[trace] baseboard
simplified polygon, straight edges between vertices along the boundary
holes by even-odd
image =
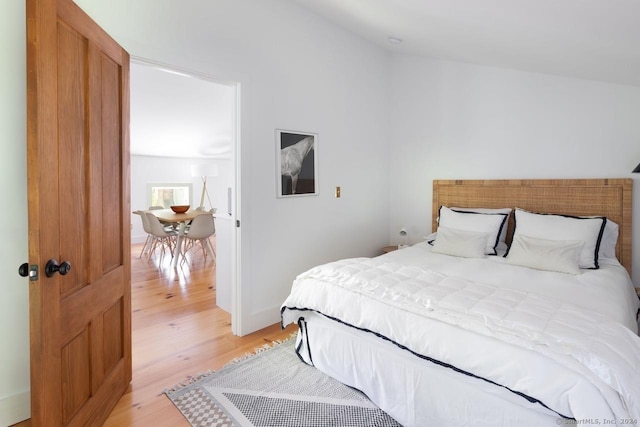
[[[9,426],[20,422],[30,418],[30,391],[24,391],[26,392],[19,393],[0,400],[0,425]]]

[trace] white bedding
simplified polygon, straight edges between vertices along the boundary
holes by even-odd
[[[507,264],[503,258],[467,259],[432,253],[427,242],[376,258],[345,260],[314,268],[299,276],[283,306],[283,324],[295,322],[310,309],[350,326],[370,331],[406,348],[417,358],[427,357],[483,379],[498,387],[502,386],[533,399],[549,413],[578,420],[596,420],[621,425],[637,422],[640,412],[640,339],[637,335],[636,313],[640,305],[626,271],[620,266],[603,265],[599,270],[585,270],[578,276],[534,270]],[[408,416],[404,420],[394,408],[397,418],[409,424],[417,421]],[[523,405],[531,404],[522,398]]]

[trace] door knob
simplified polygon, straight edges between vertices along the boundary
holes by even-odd
[[[61,275],[66,275],[71,269],[71,265],[69,262],[65,261],[59,264],[57,260],[51,258],[47,263],[45,267],[45,273],[47,277],[52,277],[57,271]]]

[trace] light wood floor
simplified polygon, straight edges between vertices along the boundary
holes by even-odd
[[[133,381],[105,423],[105,427],[136,426],[177,427],[190,425],[162,392],[192,376],[211,370],[217,370],[233,359],[251,352],[264,344],[285,338],[295,332],[296,328],[290,327],[282,331],[279,323],[244,337],[234,336],[231,332],[230,315],[216,306],[215,293],[215,264],[208,258],[206,264],[200,255],[196,255],[190,264],[185,264],[174,269],[169,265],[170,257],[165,257],[162,262],[152,257],[150,261],[138,258],[142,245],[132,245],[132,311]],[[28,421],[17,425],[21,427],[30,425]]]
[[[104,426],[190,426],[162,391],[192,376],[210,369],[217,370],[236,357],[241,356],[266,343],[285,338],[294,332],[292,328],[282,331],[279,324],[267,328],[244,337],[232,335],[230,315],[215,305],[215,265],[210,258],[206,261],[197,254],[191,262],[175,269],[169,266],[170,257],[166,257],[158,268],[159,260],[139,258],[140,245],[132,247],[132,330],[133,352],[133,382],[108,419]]]

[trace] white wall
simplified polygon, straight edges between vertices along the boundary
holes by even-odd
[[[25,7],[24,1],[15,0],[3,3],[0,15],[0,50],[4,59],[0,62],[0,142],[2,149],[0,160],[0,181],[4,184],[2,193],[3,205],[2,214],[3,232],[0,241],[0,266],[2,270],[2,297],[0,303],[0,425],[10,425],[29,416],[29,373],[28,280],[17,275],[18,266],[28,259],[27,239],[26,154],[26,68]]]
[[[640,177],[630,172],[640,161],[640,88],[459,63],[396,55],[391,61],[390,190],[391,218],[389,232],[392,240],[398,240],[397,233],[401,226],[408,226],[412,243],[416,242],[431,231],[431,189],[433,179],[554,178],[635,178],[634,198],[640,197]],[[636,255],[633,269],[635,278],[640,277],[640,259]],[[635,227],[633,243],[636,249],[640,240],[640,227]]]
[[[219,80],[241,83],[241,184],[242,200],[239,212],[242,251],[241,278],[243,315],[241,320],[242,334],[279,321],[279,308],[297,274],[318,263],[348,256],[376,254],[388,241],[388,174],[386,149],[388,57],[384,52],[287,1],[223,0],[213,2],[156,0],[98,2],[83,0],[77,2],[133,55],[204,74]],[[315,132],[319,133],[319,197],[276,199],[275,128]],[[333,190],[336,185],[342,186],[342,199],[334,199]]]
[[[149,205],[147,190],[147,183],[191,183],[193,187],[193,197],[191,206],[195,208],[199,205],[202,192],[202,178],[191,176],[191,165],[214,164],[218,165],[220,176],[207,178],[207,190],[213,206],[217,208],[219,212],[226,212],[227,206],[227,187],[232,187],[233,181],[233,170],[230,160],[212,159],[196,159],[159,157],[131,155],[131,211],[147,209]],[[143,243],[146,238],[139,215],[132,214],[131,218],[132,230],[132,243]],[[205,197],[205,208],[210,209],[209,200]]]
[[[214,2],[158,0],[113,0],[109,2],[76,1],[134,55],[224,80],[240,82],[242,184],[242,302],[245,309],[244,332],[278,321],[278,308],[297,273],[315,264],[347,256],[374,255],[390,240],[397,240],[399,227],[406,226],[414,243],[430,230],[432,179],[441,178],[634,177],[628,173],[640,160],[640,88],[403,56],[389,57],[381,51],[283,0],[219,0]],[[25,56],[24,1],[10,0],[0,18],[0,41],[5,59],[0,66],[0,133],[3,143],[0,178],[12,184],[3,197],[15,209],[3,211],[5,222],[10,224],[0,245],[5,276],[3,298],[0,303],[0,331],[3,345],[0,354],[0,423],[28,397],[28,315],[27,282],[12,273],[26,256],[25,99]],[[274,128],[319,132],[320,197],[276,199]],[[133,174],[149,160],[133,158]],[[334,186],[341,185],[343,198],[333,198]],[[132,209],[137,207],[135,188],[132,193]],[[634,242],[638,242],[640,227],[636,227]],[[640,266],[634,265],[637,277]]]
[[[204,2],[195,0],[113,0],[109,2],[78,0],[78,4],[133,55],[241,85],[241,182],[243,194],[240,217],[242,221],[242,303],[244,307],[243,329],[245,333],[279,320],[279,307],[297,274],[315,264],[346,256],[374,255],[387,243],[388,199],[386,145],[388,58],[385,53],[283,0],[261,1],[257,0]],[[25,132],[25,8],[23,0],[4,1],[0,21],[3,61],[0,67],[0,129],[3,151],[0,179],[13,184],[4,191],[5,202],[11,209],[4,209],[5,237],[0,244],[5,277],[0,313],[2,348],[0,355],[0,424],[10,424],[28,416],[29,363],[27,282],[14,273],[27,255]],[[275,127],[319,133],[320,195],[315,197],[276,199],[275,150],[274,132]],[[333,187],[342,186],[342,199],[333,198]]]

